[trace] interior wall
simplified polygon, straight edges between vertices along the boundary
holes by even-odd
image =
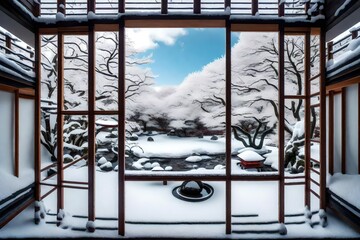
[[[28,99],[20,99],[19,104],[20,104],[19,115],[19,132],[20,138],[19,142],[20,150],[19,155],[20,175],[27,173],[29,170],[33,172],[34,166],[34,133],[35,135],[34,126],[34,110],[35,112],[34,100]]]
[[[334,172],[341,172],[341,94],[337,94],[335,95],[334,96]]]
[[[0,171],[9,172],[14,173],[14,161],[13,163],[14,155],[14,130],[13,132],[14,126],[14,120],[13,122],[14,114],[14,94],[9,92],[0,91],[0,161],[1,167]]]
[[[35,34],[31,31],[23,26],[12,18],[7,15],[7,14],[0,10],[0,26],[4,28],[9,31],[16,36],[31,46],[34,47],[35,43]]]
[[[15,125],[14,112],[14,93],[10,92],[0,91],[0,171],[10,174],[14,174],[14,155],[15,151],[14,142],[15,137],[14,130]],[[25,175],[33,174],[34,168],[34,104],[34,100],[20,98],[19,103],[19,172],[20,178]]]
[[[346,174],[358,174],[358,160],[359,156],[358,143],[359,139],[358,134],[359,123],[358,114],[358,85],[354,84],[346,88]],[[341,143],[341,94],[335,94],[334,97],[334,162],[334,173],[341,172],[341,152],[342,154]]]
[[[359,85],[355,84],[347,88],[347,96],[346,103],[347,101],[346,118],[347,143],[346,146],[346,172],[349,174],[357,174],[358,172],[358,122],[358,100],[357,102],[358,96],[358,86]]]

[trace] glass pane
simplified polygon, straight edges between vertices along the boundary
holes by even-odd
[[[87,103],[88,95],[88,36],[79,35],[75,36],[66,35],[64,38],[64,101],[64,110],[88,110],[88,101]]]
[[[274,32],[241,32],[239,42],[233,47],[232,64],[232,127],[232,148],[233,153],[232,162],[233,165],[232,170],[233,174],[277,174],[278,166],[278,139],[277,135],[278,111],[277,107],[278,101],[278,86],[277,65],[278,59],[277,50],[278,34]]]
[[[87,116],[70,116],[66,115],[64,118],[64,125],[63,129],[64,139],[64,166],[67,170],[64,170],[64,180],[86,182],[88,181],[87,157],[88,143],[88,120]]]
[[[311,50],[310,60],[311,72],[311,77],[318,75],[320,72],[320,47],[319,43],[320,39],[319,35],[311,35],[311,44],[310,42]]]
[[[118,108],[118,55],[118,32],[96,32],[96,66],[95,70],[96,78],[95,76],[96,88],[96,110],[117,110]]]
[[[304,46],[305,48],[304,41],[305,41],[304,36],[298,36],[290,35],[292,36],[285,35],[284,47],[285,67],[285,95],[305,95],[304,70]]]
[[[177,52],[179,47],[200,61],[199,56],[210,49],[204,49],[203,42],[199,40],[204,31],[211,36],[217,36],[213,42],[220,47],[216,56],[221,57],[224,53],[225,49],[223,44],[225,35],[224,29],[188,29],[187,34],[193,36],[191,41],[182,44],[166,46],[160,43],[156,50],[142,52],[137,48],[135,36],[137,32],[132,29],[126,29],[127,38],[126,51],[126,127],[127,135],[126,142],[127,170],[156,171],[188,171],[205,173],[215,169],[219,173],[225,174],[225,65],[224,58],[219,59],[207,58],[204,63],[200,64]],[[182,29],[169,29],[165,31],[174,31],[182,34]],[[160,33],[159,29],[150,29],[152,34]],[[175,56],[165,51],[174,51]],[[152,53],[156,61],[151,62]],[[145,34],[148,29],[143,29]]]

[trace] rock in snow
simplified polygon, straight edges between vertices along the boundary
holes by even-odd
[[[166,166],[165,169],[165,171],[172,171],[173,167],[171,166]]]
[[[101,170],[106,171],[112,171],[113,170],[112,165],[110,162],[105,162],[107,163],[102,164],[100,167]]]
[[[190,162],[199,162],[203,160],[201,156],[190,156],[186,158],[185,161]]]
[[[211,137],[210,140],[218,140],[218,137],[214,135],[214,136]]]
[[[63,162],[65,163],[69,163],[73,161],[75,159],[69,154],[65,154],[63,157]]]
[[[133,162],[132,167],[133,167],[138,170],[144,169],[143,168],[142,164],[137,161],[135,162]]]
[[[148,162],[144,164],[144,168],[147,170],[151,170],[152,168],[152,164],[149,162]]]
[[[161,165],[157,162],[153,162],[151,166],[153,168],[158,167],[156,166],[160,166]]]
[[[257,153],[251,150],[247,150],[237,155],[240,159],[241,159],[245,161],[260,161],[264,160],[264,157],[263,157]]]
[[[129,139],[132,141],[137,141],[138,139],[138,135],[134,133],[133,133]]]
[[[164,169],[160,166],[156,166],[151,170],[154,171],[163,171]]]
[[[217,164],[214,168],[214,170],[220,170],[225,169],[225,166],[224,166],[220,164],[218,166]]]
[[[152,137],[148,137],[147,140],[149,142],[154,142],[154,139]]]
[[[98,161],[98,164],[99,166],[104,164],[107,163],[107,159],[105,157],[101,157]]]

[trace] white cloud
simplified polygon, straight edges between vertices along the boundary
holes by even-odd
[[[129,28],[131,29],[126,29],[127,38],[133,45],[134,49],[141,52],[156,48],[160,42],[161,42],[167,45],[173,45],[179,37],[183,36],[187,34],[186,30],[182,28],[160,28],[154,29],[150,28],[142,29],[133,29]]]

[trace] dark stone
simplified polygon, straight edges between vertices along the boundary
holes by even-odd
[[[149,142],[154,142],[154,139],[152,137],[148,137],[147,140]]]
[[[57,158],[53,156],[51,156],[51,161],[53,162],[57,162]]]
[[[171,131],[170,129],[170,133],[169,131],[167,135],[170,136],[176,136],[176,132],[173,128]]]
[[[212,140],[218,140],[218,137],[215,135],[214,135],[209,139]]]
[[[183,182],[180,188],[181,195],[182,194],[186,196],[199,196],[202,191],[204,187],[203,183],[200,181],[187,181]]]
[[[135,134],[132,135],[132,137],[131,135],[129,139],[132,141],[137,141],[138,140],[138,136]]]
[[[73,158],[67,157],[65,157],[63,162],[66,164],[67,163],[69,163],[73,161]]]
[[[47,177],[54,175],[57,173],[57,169],[53,168],[51,168],[47,170]]]
[[[300,169],[300,167],[304,168],[305,164],[305,161],[303,160],[298,160],[296,163],[296,169]]]
[[[106,172],[114,170],[113,169],[113,168],[111,164],[106,163],[102,165],[101,164],[100,168],[102,171],[106,171]]]

